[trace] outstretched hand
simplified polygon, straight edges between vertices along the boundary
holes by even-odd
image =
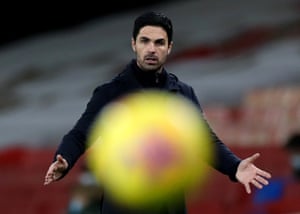
[[[236,173],[236,177],[238,181],[244,185],[247,193],[250,194],[251,192],[250,184],[251,184],[260,189],[262,189],[264,185],[268,185],[269,184],[268,179],[272,178],[270,173],[260,169],[253,164],[254,162],[260,155],[261,154],[257,153],[241,161],[239,165]]]
[[[59,154],[56,157],[56,161],[51,164],[46,174],[44,182],[44,185],[47,185],[54,181],[56,181],[60,179],[63,175],[65,171],[68,167],[68,164],[66,160]]]

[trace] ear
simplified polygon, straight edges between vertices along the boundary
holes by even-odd
[[[136,52],[136,43],[134,39],[135,38],[131,38],[131,46],[133,51]]]
[[[168,56],[170,54],[173,46],[173,41],[172,41],[169,46],[168,49],[167,54],[168,52]]]

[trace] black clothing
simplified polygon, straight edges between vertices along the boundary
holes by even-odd
[[[123,71],[109,82],[97,87],[94,91],[92,96],[84,112],[73,128],[64,137],[56,153],[56,154],[60,154],[67,160],[69,167],[66,173],[73,167],[75,163],[86,150],[86,140],[89,129],[94,120],[97,115],[105,105],[118,98],[131,92],[135,92],[147,88],[157,88],[171,92],[180,94],[186,97],[196,104],[202,112],[202,110],[192,87],[180,81],[174,74],[168,73],[165,69],[159,74],[149,71],[144,71],[140,70],[136,63],[136,60],[132,60]],[[127,211],[115,204],[104,195],[102,206],[102,214],[144,214],[148,213],[155,214],[181,214],[186,213],[185,208],[185,203],[183,195],[178,197],[175,203],[168,203],[162,207],[159,211],[150,209],[146,212],[131,211]],[[211,130],[212,137],[213,137],[216,150],[216,159],[212,166],[220,172],[229,176],[231,180],[236,181],[235,175],[237,167],[241,160],[232,153]]]

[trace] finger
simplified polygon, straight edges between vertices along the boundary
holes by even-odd
[[[66,160],[61,156],[63,155],[58,154],[56,158],[57,158],[57,161],[62,164],[63,164],[64,168],[67,168],[68,166],[68,164]]]
[[[254,162],[260,155],[260,153],[255,153],[255,154],[249,157],[248,160],[250,162]]]
[[[51,181],[51,178],[53,181],[54,173],[56,173],[58,169],[56,165],[57,164],[52,164],[49,168],[45,176],[45,181]]]
[[[60,174],[58,173],[52,172],[54,173],[50,172],[52,173],[48,173],[45,177],[44,184],[47,185],[45,184],[50,184],[50,183],[59,179],[60,178]]]
[[[51,183],[51,180],[47,178],[44,180],[44,185],[47,185]]]
[[[53,175],[53,171],[52,171],[51,167],[50,167],[47,172],[45,176],[45,180],[52,176]]]
[[[50,174],[46,176],[44,181],[44,185],[46,185],[50,184],[53,180],[52,176],[54,175],[52,174]]]
[[[251,189],[249,183],[245,183],[247,184],[244,184],[246,192],[249,194],[251,193]]]
[[[51,172],[48,172],[45,177],[46,178],[51,178],[55,175],[54,174],[51,170]]]
[[[265,184],[263,185],[268,185],[269,184],[268,180],[267,180],[264,178],[258,175],[256,175],[255,179],[260,183]]]
[[[263,187],[259,182],[254,179],[250,181],[252,182],[251,183],[256,187],[260,189],[264,188]]]
[[[64,158],[63,159],[62,155],[58,154],[56,157],[56,160],[59,162],[63,162]]]
[[[55,180],[53,177],[47,177],[46,179],[45,177],[44,185],[47,185],[51,183]]]
[[[262,176],[269,179],[272,177],[270,173],[260,169],[258,169],[257,173],[261,176]]]

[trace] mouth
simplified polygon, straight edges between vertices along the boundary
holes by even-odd
[[[145,57],[145,62],[148,64],[157,64],[158,60],[157,57],[149,56],[150,57]]]

